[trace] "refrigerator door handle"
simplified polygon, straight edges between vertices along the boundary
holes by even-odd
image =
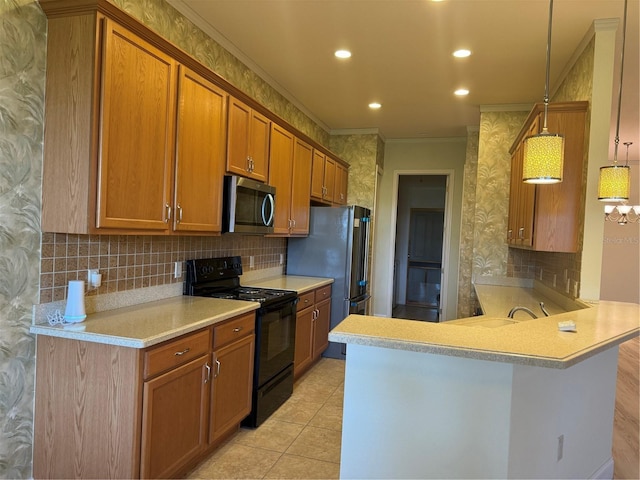
[[[353,307],[359,307],[359,306],[364,304],[365,303],[370,299],[370,295],[368,294],[367,294],[361,298],[357,301],[355,301],[349,300],[350,306]]]

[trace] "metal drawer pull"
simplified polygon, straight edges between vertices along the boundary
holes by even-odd
[[[236,333],[241,331],[244,328],[242,327],[237,327],[233,329],[233,332],[237,332]]]
[[[176,356],[181,356],[189,352],[190,350],[190,348],[187,348],[182,351],[173,353]]]
[[[210,379],[211,375],[211,368],[209,364],[207,363],[205,366],[207,373],[204,384],[205,383],[208,383]]]
[[[217,378],[220,374],[220,369],[221,365],[220,361],[216,359],[215,361],[216,365],[216,372],[214,378]]]

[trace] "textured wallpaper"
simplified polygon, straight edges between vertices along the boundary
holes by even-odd
[[[475,302],[475,294],[472,283],[474,234],[476,202],[476,184],[478,165],[479,130],[468,131],[464,171],[461,227],[460,250],[460,263],[458,281],[458,296],[457,315],[459,319],[472,315]]]
[[[372,209],[375,201],[374,197],[376,177],[376,164],[379,160],[380,154],[379,136],[375,134],[356,134],[354,135],[336,135],[331,137],[330,149],[349,164],[349,180],[347,202],[353,204]],[[382,156],[385,148],[382,144]]]
[[[529,112],[481,112],[478,152],[478,161],[476,181],[476,202],[474,226],[473,277],[476,279],[483,276],[506,277],[507,269],[508,247],[505,241],[508,213],[510,182],[510,158],[509,149],[523,124]]]
[[[45,18],[37,4],[29,0],[0,0],[0,478],[27,478],[31,475],[32,411],[34,384],[34,337],[29,334],[32,305],[38,301],[38,279],[40,260],[40,211],[45,57]]]

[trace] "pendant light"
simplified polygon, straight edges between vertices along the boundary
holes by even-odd
[[[549,77],[551,44],[553,0],[550,1],[546,61],[546,71],[543,124],[542,132],[528,137],[524,141],[523,182],[537,184],[549,184],[561,182],[562,180],[564,157],[564,139],[563,135],[548,133],[547,122],[549,98]]]
[[[614,157],[612,165],[600,168],[598,191],[598,200],[605,201],[627,201],[629,198],[630,184],[630,167],[628,165],[621,166],[617,164],[617,159],[619,143],[619,136],[621,109],[623,73],[624,67],[624,57],[626,38],[627,4],[627,0],[625,0],[624,5],[622,48],[620,68],[620,77],[617,112],[617,120],[614,144]],[[628,146],[626,142],[627,148],[627,162],[628,160]]]

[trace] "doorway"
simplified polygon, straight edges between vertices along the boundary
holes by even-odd
[[[400,175],[398,182],[398,194],[394,270],[393,301],[392,317],[435,322],[440,320],[442,312],[443,289],[446,266],[444,260],[444,245],[446,218],[447,175]]]

